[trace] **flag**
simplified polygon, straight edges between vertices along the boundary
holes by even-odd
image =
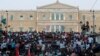
[[[30,49],[29,47],[27,56],[31,56]]]
[[[2,22],[5,26],[6,22],[6,18],[2,19],[1,20],[1,24]]]
[[[16,47],[15,51],[16,51],[15,55],[18,56],[19,56],[19,48]]]
[[[4,24],[6,24],[6,18],[3,16],[1,16],[0,22]]]

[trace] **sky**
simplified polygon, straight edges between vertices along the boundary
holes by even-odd
[[[36,8],[41,6],[53,3],[55,3],[57,0],[0,0],[0,10],[36,10]],[[77,6],[80,8],[78,9],[85,10],[91,10],[92,5],[94,4],[95,0],[59,0],[61,3],[67,4],[73,6]],[[92,9],[96,10],[100,10],[100,0],[97,0],[96,4],[95,5]]]

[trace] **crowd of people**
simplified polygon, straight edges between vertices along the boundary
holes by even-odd
[[[0,40],[0,56],[20,56],[18,55],[23,56],[95,56],[95,55],[92,49],[93,48],[95,47],[94,40],[94,38],[90,35],[86,34],[88,35],[84,35],[80,33],[72,32],[43,32],[45,31],[41,32],[37,32],[36,31],[32,32],[11,32],[7,33],[3,32],[2,34],[3,34]]]

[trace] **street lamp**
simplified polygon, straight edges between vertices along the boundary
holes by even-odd
[[[6,26],[5,29],[6,27],[6,32],[8,32],[8,11],[6,10],[7,17],[6,20]]]
[[[92,25],[93,30],[93,34],[94,44],[96,42],[95,35],[94,37],[95,33],[95,26],[96,28],[95,21],[95,17],[94,13],[95,11],[94,10],[90,10],[91,13],[92,11],[93,16],[92,14],[93,22],[93,27]]]
[[[89,11],[93,13],[92,17],[93,19],[93,27],[92,25],[93,29],[93,35],[95,32],[95,26],[96,28],[95,23],[95,17],[94,12],[96,11],[93,10],[91,10]]]

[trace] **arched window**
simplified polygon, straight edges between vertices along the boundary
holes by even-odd
[[[73,18],[73,16],[71,15],[69,15],[69,19],[72,20]]]

